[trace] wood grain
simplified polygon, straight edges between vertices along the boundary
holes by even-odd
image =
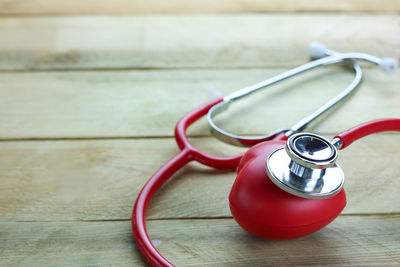
[[[42,0],[22,1],[0,0],[0,156],[0,266],[138,266],[145,264],[134,243],[129,221],[136,196],[148,178],[178,150],[172,137],[173,127],[178,118],[204,101],[254,83],[308,61],[308,44],[315,39],[338,51],[363,51],[379,56],[400,57],[400,0],[277,1],[188,1],[172,0],[168,2],[128,0],[46,1]],[[235,176],[234,172],[212,170],[191,162],[162,188],[150,205],[148,216],[150,237],[163,254],[179,266],[400,266],[400,215],[399,180],[400,134],[386,133],[371,136],[359,141],[341,153],[338,160],[346,174],[347,207],[338,219],[320,232],[304,238],[287,242],[271,242],[252,237],[239,228],[231,217],[227,198]],[[217,120],[225,129],[241,134],[262,134],[277,128],[289,126],[339,92],[353,77],[341,67],[328,67],[283,83],[232,106],[228,113]],[[376,68],[368,67],[365,71],[365,81],[352,98],[313,125],[309,130],[329,136],[361,122],[381,117],[400,117],[400,75],[387,76]],[[231,155],[244,150],[225,145],[209,137],[206,121],[202,120],[188,131],[193,145],[213,155]],[[282,11],[282,13],[209,15],[165,15],[171,13],[225,13]],[[160,13],[164,15],[131,15]],[[95,16],[85,16],[81,14],[104,14]]]
[[[301,64],[308,60],[308,47],[311,41],[319,40],[332,49],[343,51],[361,51],[380,56],[400,57],[400,17],[396,15],[380,15],[352,14],[346,15],[324,14],[259,14],[255,15],[242,14],[221,16],[212,15],[186,16],[97,16],[0,18],[0,70],[61,69],[87,69],[134,68],[146,69],[150,68],[237,67],[291,66]]]
[[[367,1],[357,0],[340,0],[334,1],[312,0],[314,1],[278,0],[261,1],[253,0],[245,0],[195,1],[171,0],[167,2],[152,0],[143,1],[137,0],[116,0],[112,1],[102,0],[90,0],[82,1],[72,0],[68,1],[56,0],[26,0],[22,1],[0,0],[0,14],[5,15],[44,15],[85,14],[141,14],[166,13],[170,14],[193,13],[226,13],[249,12],[322,12],[393,12],[400,11],[400,2],[397,0],[371,0]]]
[[[199,70],[71,72],[0,73],[0,139],[58,138],[153,137],[172,136],[175,123],[180,117],[203,102],[220,95],[224,95],[282,72],[287,69],[252,69],[248,70]],[[353,73],[336,66],[301,75],[295,79],[282,83],[232,105],[229,111],[217,120],[220,126],[229,131],[241,134],[264,134],[279,128],[286,128],[313,111],[339,92],[351,81]],[[400,91],[398,87],[400,80],[400,74],[389,75],[378,69],[365,69],[365,79],[356,93],[345,103],[318,122],[312,124],[310,130],[322,133],[336,133],[359,123],[373,119],[387,117],[400,117]],[[203,119],[189,130],[191,136],[209,136],[207,122]]]
[[[0,221],[54,221],[120,219],[130,219],[133,204],[140,189],[152,174],[178,151],[173,139],[140,139],[136,140],[48,141],[0,142]],[[339,162],[346,173],[346,188],[348,195],[348,204],[344,214],[400,213],[400,199],[398,194],[400,170],[398,166],[400,136],[393,134],[371,136],[354,144],[340,154]],[[230,217],[230,213],[227,200],[229,192],[235,178],[234,172],[220,172],[192,163],[170,181],[161,191],[150,206],[149,218]],[[230,155],[239,152],[238,148],[231,147],[209,138],[194,138],[193,143],[201,149],[215,155]]]
[[[341,216],[327,227],[311,236],[291,241],[266,241],[251,236],[245,232],[231,219],[205,220],[170,220],[152,221],[148,223],[150,236],[157,247],[168,259],[178,266],[314,266],[398,266],[400,262],[400,216],[387,216]],[[145,266],[132,237],[129,221],[118,222],[51,222],[29,223],[0,223],[0,265],[78,266],[110,265],[117,266]]]

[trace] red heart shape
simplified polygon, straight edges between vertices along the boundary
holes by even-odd
[[[230,208],[233,216],[240,226],[253,235],[263,238],[277,240],[293,239],[310,234],[324,227],[336,218],[344,208],[346,204],[346,197],[344,189],[334,196],[329,198],[321,199],[308,199],[295,196],[277,187],[270,179],[266,171],[267,160],[270,154],[277,149],[285,146],[286,141],[268,141],[259,144],[251,148],[243,157],[240,162],[237,170],[238,174],[230,193],[229,198]]]

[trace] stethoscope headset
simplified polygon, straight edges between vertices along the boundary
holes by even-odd
[[[133,233],[138,247],[149,263],[155,266],[174,266],[157,251],[148,236],[145,224],[145,218],[147,207],[154,194],[171,176],[188,163],[193,160],[210,167],[221,169],[237,169],[237,176],[229,196],[229,204],[233,216],[240,226],[250,233],[258,237],[276,240],[293,239],[313,233],[330,223],[339,215],[346,205],[346,196],[343,188],[344,176],[342,169],[336,162],[338,151],[345,148],[356,140],[373,133],[388,131],[400,131],[400,119],[382,119],[364,123],[336,135],[333,140],[311,133],[300,133],[314,120],[345,98],[360,84],[363,75],[361,67],[357,64],[358,60],[374,63],[387,72],[394,72],[397,68],[397,61],[391,58],[380,58],[362,53],[340,53],[327,49],[321,44],[314,42],[310,48],[311,57],[315,60],[249,87],[244,88],[224,97],[214,99],[191,111],[179,120],[175,129],[175,139],[181,151],[158,170],[144,186],[138,196],[133,209],[132,222]],[[219,114],[228,108],[231,103],[256,91],[316,67],[333,64],[339,62],[349,63],[355,73],[354,79],[342,92],[317,110],[288,129],[277,130],[271,134],[263,136],[241,136],[230,133],[217,126],[213,119]],[[186,128],[206,114],[211,128],[211,133],[219,139],[230,144],[244,146],[252,146],[246,153],[230,157],[216,157],[201,152],[190,143],[186,135]]]

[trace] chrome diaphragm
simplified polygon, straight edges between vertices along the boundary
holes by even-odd
[[[336,162],[337,156],[337,149],[330,141],[323,137],[315,134],[307,133],[299,133],[291,136],[287,142],[286,147],[275,150],[268,158],[266,166],[266,170],[271,180],[280,188],[287,192],[300,197],[314,199],[318,199],[331,197],[339,193],[343,186],[344,182],[344,175],[342,170]]]

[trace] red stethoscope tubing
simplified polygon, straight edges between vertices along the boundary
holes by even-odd
[[[223,101],[223,98],[216,98],[195,109],[180,119],[177,124],[175,130],[175,139],[181,151],[164,165],[149,179],[140,192],[137,198],[133,209],[132,220],[132,228],[135,240],[139,249],[149,263],[153,266],[166,266],[173,267],[174,265],[164,258],[152,243],[147,233],[145,218],[148,205],[153,196],[164,183],[175,173],[189,162],[194,160],[207,166],[219,169],[231,169],[236,168],[243,154],[230,157],[216,157],[205,154],[194,147],[189,141],[186,135],[186,129],[192,124],[206,114],[211,107]],[[346,147],[356,140],[370,134],[385,131],[400,131],[400,119],[382,119],[361,124],[337,135],[336,137],[341,139],[343,143],[342,149]],[[275,140],[281,140],[285,139],[285,135],[281,134],[272,138]]]
[[[175,130],[175,139],[181,151],[158,170],[148,181],[144,186],[138,196],[134,206],[132,218],[132,227],[134,236],[138,247],[149,263],[154,266],[174,266],[162,256],[154,246],[148,236],[145,223],[145,217],[148,204],[157,191],[173,174],[184,166],[189,162],[194,160],[211,167],[221,169],[232,169],[237,166],[242,156],[241,154],[233,157],[214,157],[201,152],[192,146],[186,135],[186,129],[193,123],[206,114],[211,107],[224,100],[221,98],[217,98],[206,103],[187,114],[178,121]]]
[[[339,138],[344,143],[340,149],[344,149],[355,141],[368,135],[380,132],[391,131],[400,131],[400,119],[390,118],[380,119],[363,123],[356,126],[340,133],[335,136],[335,138]]]

